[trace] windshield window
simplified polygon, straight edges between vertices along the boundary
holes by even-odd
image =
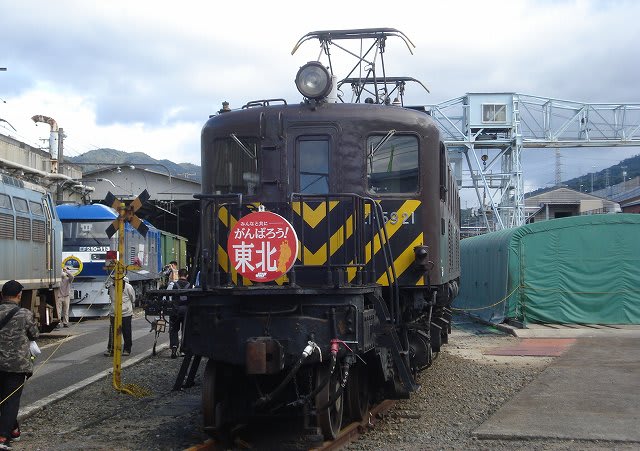
[[[419,188],[418,168],[418,150],[419,146],[417,137],[410,135],[395,135],[390,137],[381,146],[380,144],[386,135],[371,135],[367,141],[367,153],[368,157],[367,168],[368,188],[370,192],[378,194],[395,193],[410,193],[417,192]]]
[[[254,138],[238,137],[239,144],[234,138],[228,138],[216,140],[214,144],[213,161],[213,169],[214,191],[216,194],[239,193],[250,195],[256,193],[259,182],[259,176],[257,160],[258,139]]]
[[[299,152],[299,191],[302,193],[321,194],[325,194],[329,192],[329,143],[328,139],[312,139],[306,138],[300,140],[298,144]]]
[[[112,223],[108,221],[84,221],[80,222],[67,222],[63,223],[63,229],[64,245],[71,244],[90,246],[100,245],[109,246],[111,241],[106,234],[106,229]]]

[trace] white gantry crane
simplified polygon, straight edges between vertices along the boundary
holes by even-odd
[[[586,103],[513,93],[469,93],[464,96],[426,107],[439,126],[450,156],[455,165],[456,177],[461,188],[474,188],[477,195],[486,227],[489,231],[518,226],[525,223],[523,171],[521,157],[523,148],[562,148],[640,146],[640,103]],[[465,160],[471,175],[471,185],[462,180],[462,168]]]

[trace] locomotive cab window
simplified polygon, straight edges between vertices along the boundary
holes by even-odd
[[[89,221],[85,222],[65,222],[62,224],[63,228],[63,234],[65,243],[80,243],[84,245],[108,245],[110,241],[106,234],[106,230],[111,223],[107,221]]]
[[[369,192],[377,194],[398,193],[413,193],[419,191],[419,146],[417,137],[410,135],[372,135],[367,140],[367,175]]]
[[[300,193],[315,194],[325,194],[329,192],[329,140],[326,138],[309,138],[305,137],[298,140],[298,163],[299,173],[298,188]]]
[[[238,137],[234,136],[228,138],[216,140],[214,144],[213,161],[213,168],[214,192],[218,194],[235,193],[240,193],[248,195],[256,194],[259,183],[258,161],[257,156],[258,142],[257,138]]]

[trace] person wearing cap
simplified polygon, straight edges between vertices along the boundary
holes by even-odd
[[[38,327],[30,310],[20,307],[23,285],[15,280],[8,280],[1,288],[2,299],[0,306],[0,450],[11,450],[9,443],[20,439],[20,431],[17,420],[22,390],[25,380],[33,374],[33,365],[30,350],[30,342],[38,337]]]
[[[59,318],[64,327],[68,327],[69,323],[69,310],[70,304],[71,284],[74,278],[73,274],[65,267],[63,267],[60,286],[56,294],[56,306]]]
[[[135,302],[135,290],[129,282],[128,278],[124,276],[123,281],[122,306],[122,323],[123,349],[122,356],[129,356],[132,348],[132,322],[133,306]],[[113,336],[115,312],[115,300],[116,296],[115,289],[115,284],[111,283],[108,289],[109,295],[111,301],[110,312],[110,321],[108,345],[107,350],[104,354],[106,356],[113,356]]]

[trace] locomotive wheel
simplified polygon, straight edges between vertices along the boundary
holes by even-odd
[[[352,367],[346,388],[346,411],[347,415],[351,420],[360,421],[364,419],[368,412],[370,399],[368,377],[366,365],[359,361],[355,366]]]
[[[409,354],[411,362],[412,371],[415,373],[424,369],[431,365],[433,359],[431,343],[430,343],[428,335],[422,331],[417,329],[415,330],[410,330],[408,335],[410,352]]]
[[[336,437],[341,427],[344,407],[344,394],[342,393],[336,398],[334,402],[324,408],[327,404],[335,395],[340,389],[341,377],[341,373],[339,365],[338,364],[325,387],[316,395],[315,401],[316,409],[323,408],[317,411],[317,422],[325,439],[332,440]],[[330,367],[327,363],[318,367],[316,374],[316,384],[321,384],[329,373]]]
[[[229,400],[229,394],[225,387],[223,366],[212,360],[208,360],[203,376],[202,399],[202,403],[204,430],[212,437],[221,432],[223,416]]]

